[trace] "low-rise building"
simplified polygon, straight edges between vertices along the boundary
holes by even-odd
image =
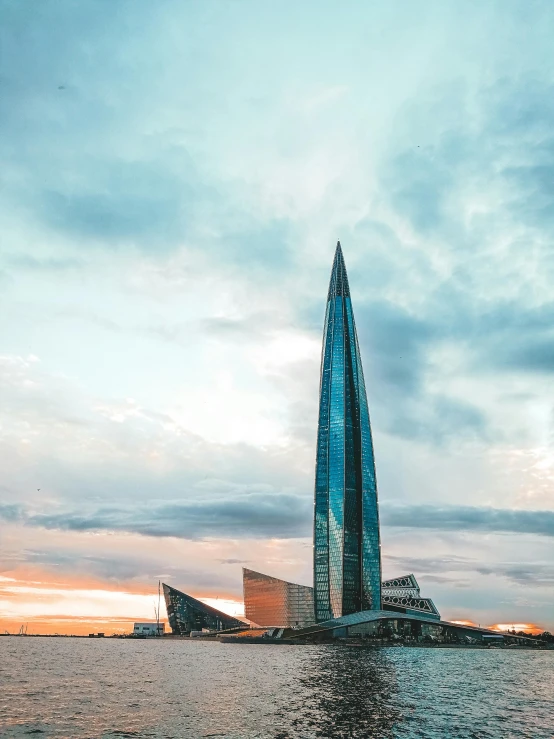
[[[162,622],[158,623],[156,622],[138,622],[134,624],[133,635],[150,636],[163,635],[165,631],[165,624]]]
[[[224,613],[170,586],[163,584],[163,590],[169,622],[173,635],[192,635],[192,632],[201,632],[205,631],[214,632],[235,629],[243,629],[249,626],[246,622]]]

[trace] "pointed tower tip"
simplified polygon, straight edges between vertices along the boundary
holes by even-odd
[[[328,300],[338,296],[349,296],[350,292],[349,291],[348,280],[340,241],[337,242],[328,295]]]

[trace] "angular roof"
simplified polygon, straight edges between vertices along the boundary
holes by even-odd
[[[313,591],[313,587],[287,581],[277,577],[258,572],[248,568],[243,567],[243,582],[245,577],[252,575],[262,578],[266,580],[272,580],[276,582],[279,582],[296,587],[305,588]]]

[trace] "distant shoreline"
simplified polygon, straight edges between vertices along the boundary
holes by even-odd
[[[152,641],[165,642],[169,641],[208,642],[225,644],[246,645],[318,646],[349,647],[372,649],[392,648],[425,649],[446,649],[487,650],[494,649],[508,651],[554,651],[554,645],[547,644],[525,645],[499,645],[477,644],[431,643],[400,644],[394,641],[378,643],[367,643],[356,641],[338,642],[334,640],[326,642],[322,641],[318,643],[296,639],[241,638],[231,637],[192,637],[167,634],[162,637],[150,636],[121,635],[99,636],[60,634],[9,634],[3,633],[1,637],[28,638],[65,638],[95,640],[107,640],[120,639],[135,641]]]

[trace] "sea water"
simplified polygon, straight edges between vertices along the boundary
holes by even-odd
[[[343,646],[232,644],[205,641],[161,639],[157,640],[2,637],[0,641],[0,737],[27,737],[109,738],[117,737],[254,739],[339,738],[413,739],[417,737],[465,739],[527,737],[531,739],[554,738],[554,652],[507,649],[369,648]]]

